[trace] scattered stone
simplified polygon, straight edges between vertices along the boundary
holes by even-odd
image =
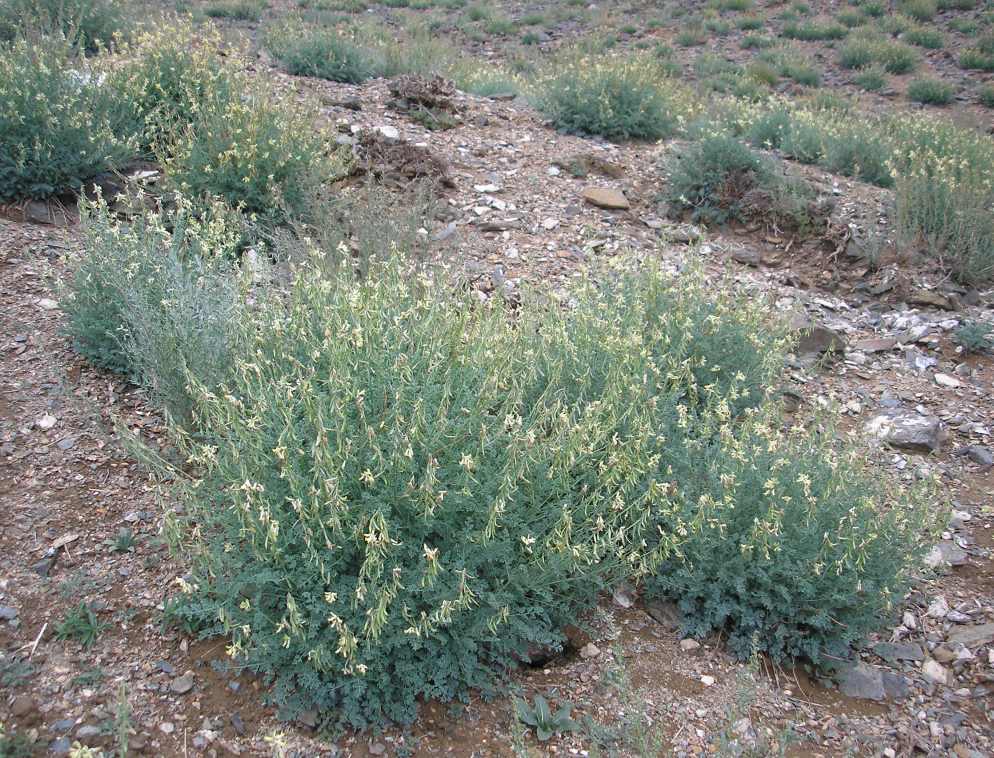
[[[583,646],[580,652],[581,659],[591,659],[600,655],[601,651],[592,641]]]
[[[651,617],[668,631],[675,631],[679,628],[681,620],[681,614],[676,605],[670,602],[664,602],[652,600],[645,603],[645,609],[649,616]]]
[[[242,736],[246,733],[245,725],[239,713],[237,711],[231,715],[230,720],[233,727],[237,735]]]
[[[927,679],[937,684],[947,685],[949,681],[949,672],[947,668],[934,659],[929,659],[922,665],[922,672]]]
[[[758,267],[762,261],[759,251],[749,248],[735,249],[731,255],[732,259],[742,264],[754,267]]]
[[[831,329],[813,323],[806,318],[802,317],[794,320],[793,329],[797,334],[797,343],[795,349],[797,356],[803,359],[816,359],[825,354],[842,354],[845,349],[845,340],[843,336]]]
[[[894,348],[898,343],[897,338],[871,338],[856,342],[853,347],[855,350],[866,353],[886,352]]]
[[[67,719],[62,719],[57,721],[52,724],[52,731],[56,732],[67,733],[76,725],[76,720],[69,718]]]
[[[885,669],[882,673],[882,679],[885,693],[888,699],[895,700],[902,700],[908,696],[910,690],[910,686],[907,678],[901,675]]]
[[[964,386],[963,383],[954,377],[947,374],[936,372],[933,377],[936,383],[947,388],[959,388]]]
[[[37,301],[37,305],[43,309],[48,310],[56,310],[59,306],[58,302],[52,299],[48,298],[42,298]]]
[[[18,609],[10,606],[0,606],[0,620],[5,621],[11,621],[17,618],[19,614]]]
[[[937,451],[941,444],[941,423],[938,418],[900,409],[889,409],[874,417],[867,425],[866,430],[890,446],[895,448],[925,453]]]
[[[392,142],[398,142],[400,139],[400,135],[399,130],[395,127],[387,125],[382,125],[375,128],[376,131],[385,139]]]
[[[71,740],[67,737],[61,737],[50,743],[48,750],[50,755],[57,756],[68,756],[71,750]]]
[[[99,726],[85,724],[80,726],[75,733],[75,737],[79,740],[83,742],[97,738],[103,733]]]
[[[163,733],[167,735],[172,734],[175,730],[175,725],[171,722],[163,722],[159,724],[159,730]]]
[[[960,626],[950,632],[948,636],[949,641],[963,645],[968,648],[973,648],[994,643],[994,623],[987,623],[982,625],[972,626]]]
[[[36,426],[43,431],[53,428],[57,424],[57,419],[53,416],[49,414],[45,414],[36,421]]]
[[[42,577],[48,577],[57,560],[57,554],[44,558],[36,562],[31,565],[31,570],[35,573]]]
[[[614,588],[612,592],[612,598],[614,603],[620,607],[626,609],[631,608],[634,604],[636,599],[634,590],[626,583],[621,583]]]
[[[931,602],[926,613],[927,616],[931,618],[940,619],[945,618],[949,611],[949,607],[945,597],[940,595]]]
[[[33,699],[28,694],[22,694],[15,697],[10,707],[12,715],[16,718],[23,719],[35,711],[36,705]]]
[[[622,210],[630,208],[630,203],[622,192],[615,189],[603,187],[588,187],[583,190],[583,198],[589,203],[600,208],[614,210]]]
[[[964,455],[972,461],[986,468],[994,467],[994,454],[985,447],[978,445],[969,445],[957,452]]]
[[[837,674],[837,679],[841,693],[849,697],[860,699],[883,700],[886,696],[883,680],[883,673],[880,668],[861,662],[842,667]]]
[[[194,676],[192,672],[188,671],[182,676],[178,677],[172,681],[170,688],[173,693],[180,695],[188,693],[194,686]]]
[[[701,683],[706,687],[713,686],[716,682],[715,677],[708,675],[702,675],[700,678]]]
[[[701,645],[698,641],[690,638],[686,638],[681,640],[679,644],[682,651],[687,652],[693,652],[700,649]]]
[[[872,649],[875,654],[888,662],[892,662],[904,660],[915,661],[923,661],[925,658],[924,651],[921,645],[914,643],[881,642],[874,645]]]
[[[934,307],[943,310],[954,310],[954,306],[950,299],[938,293],[927,290],[919,290],[911,295],[908,299],[909,304],[930,307]]]
[[[383,755],[386,751],[386,747],[382,742],[377,742],[369,745],[368,752],[372,755]]]

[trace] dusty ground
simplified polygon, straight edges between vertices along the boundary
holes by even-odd
[[[521,748],[542,754],[637,754],[640,733],[659,741],[647,754],[692,755],[715,753],[723,736],[765,756],[791,731],[790,755],[991,755],[994,751],[991,694],[994,690],[994,507],[994,471],[983,454],[994,447],[994,366],[989,358],[962,356],[950,336],[964,319],[991,318],[992,293],[958,290],[934,271],[917,266],[913,248],[891,245],[875,267],[853,254],[846,228],[890,230],[888,193],[848,180],[809,173],[837,203],[830,239],[803,242],[767,229],[731,229],[706,234],[698,246],[685,243],[699,231],[665,220],[654,200],[662,179],[657,162],[667,146],[611,144],[553,133],[525,105],[458,96],[459,124],[450,131],[429,132],[389,107],[386,82],[357,87],[285,78],[286,84],[321,95],[327,117],[343,129],[394,127],[402,140],[423,144],[448,163],[453,186],[441,191],[447,210],[435,230],[479,288],[487,292],[567,277],[586,261],[628,250],[673,261],[700,255],[715,276],[730,276],[772,294],[778,306],[834,330],[846,346],[831,363],[791,365],[786,378],[799,414],[830,404],[842,410],[847,428],[861,431],[882,409],[941,421],[941,446],[930,454],[880,448],[881,475],[907,481],[927,471],[938,471],[954,510],[936,572],[924,571],[915,589],[861,656],[874,672],[902,677],[883,700],[847,697],[830,681],[761,664],[754,677],[726,654],[719,639],[683,644],[664,607],[648,609],[633,595],[604,599],[593,640],[581,640],[562,657],[516,675],[513,686],[528,697],[541,693],[599,724],[542,744],[516,733],[509,700],[426,706],[416,726],[379,734],[327,734],[319,724],[282,725],[261,701],[265,689],[248,675],[226,671],[223,641],[198,642],[163,626],[163,606],[184,566],[168,555],[159,534],[163,507],[139,467],[117,443],[113,422],[155,437],[161,424],[134,387],[86,365],[61,333],[57,282],[63,256],[78,244],[76,229],[0,220],[0,669],[0,722],[36,743],[36,754],[66,754],[71,740],[111,748],[120,711],[128,712],[131,753],[150,755],[511,755]],[[55,626],[80,602],[88,604],[104,627],[91,649],[55,638]],[[632,204],[627,210],[599,210],[583,200],[589,187],[620,188]],[[565,169],[576,156],[592,156],[615,168],[578,177]],[[135,534],[134,546],[115,552],[115,538],[123,528]],[[551,31],[548,45],[576,31],[565,22]],[[354,98],[361,110],[331,105]],[[894,640],[901,648],[871,647]],[[962,102],[963,115],[979,112]]]

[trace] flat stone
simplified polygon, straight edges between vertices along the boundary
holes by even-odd
[[[842,667],[836,676],[839,686],[840,692],[846,696],[859,699],[882,700],[886,698],[886,693],[883,681],[883,673],[880,668],[861,662]]]
[[[594,643],[590,642],[583,646],[583,647],[580,651],[581,658],[586,659],[591,659],[600,655],[601,651]]]
[[[994,467],[994,455],[987,448],[980,445],[970,445],[963,448],[960,452],[974,462],[986,468]]]
[[[923,661],[925,657],[923,649],[921,645],[913,643],[903,643],[881,642],[874,645],[872,649],[875,654],[887,661],[892,662],[904,660],[913,661]]]
[[[71,740],[67,737],[62,737],[53,741],[49,744],[48,751],[51,756],[68,756],[71,750]]]
[[[194,675],[190,672],[189,672],[173,680],[170,687],[173,693],[181,695],[188,693],[194,686]]]
[[[622,210],[630,208],[630,202],[622,192],[616,189],[601,187],[586,187],[582,193],[584,200],[593,205],[601,208],[615,210]]]
[[[33,699],[29,695],[24,694],[16,696],[11,705],[11,713],[16,718],[21,719],[31,713],[36,709],[36,705]]]
[[[681,640],[679,644],[682,651],[687,652],[693,652],[697,650],[701,647],[700,643],[696,640],[690,638],[686,638]]]
[[[18,609],[10,606],[0,606],[0,620],[5,621],[11,621],[17,618],[19,614]]]
[[[675,631],[679,628],[681,620],[681,614],[676,605],[670,602],[664,602],[652,600],[645,603],[645,609],[648,615],[669,631]]]
[[[948,638],[950,642],[958,643],[970,648],[977,647],[994,643],[994,623],[987,623],[982,625],[972,626],[961,626],[954,629],[949,633]]]
[[[949,681],[949,672],[947,668],[934,659],[929,659],[922,665],[922,673],[928,680],[940,685],[947,685]]]
[[[866,426],[866,431],[892,447],[917,452],[935,452],[941,447],[941,422],[935,416],[923,416],[916,412],[899,409],[889,409],[874,417]]]
[[[853,349],[866,353],[870,353],[885,352],[893,349],[898,343],[897,338],[868,338],[870,339],[861,340],[855,343]]]
[[[94,725],[84,724],[77,729],[75,733],[76,738],[82,741],[91,740],[100,736],[102,732],[100,728]]]
[[[821,325],[815,324],[802,316],[794,321],[793,328],[797,336],[797,342],[795,348],[796,356],[807,358],[816,358],[826,354],[840,354],[844,352],[846,345],[844,337],[833,330]]]

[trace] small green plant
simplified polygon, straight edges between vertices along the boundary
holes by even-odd
[[[212,18],[223,18],[246,21],[259,21],[267,6],[266,0],[215,0],[204,7],[204,14]]]
[[[889,73],[897,75],[908,73],[918,65],[918,54],[911,48],[898,42],[870,37],[860,37],[846,42],[841,49],[839,55],[839,63],[845,69],[861,69],[874,64],[879,64]]]
[[[96,667],[85,671],[73,677],[71,681],[71,686],[81,688],[94,688],[106,679],[106,672],[101,667]]]
[[[987,108],[994,108],[994,84],[988,84],[981,87],[978,91],[977,97],[980,104]]]
[[[114,716],[114,734],[116,750],[119,758],[127,758],[131,732],[132,732],[132,712],[126,686],[122,683],[118,690]]]
[[[959,66],[964,69],[978,70],[988,72],[994,72],[994,54],[988,53],[978,48],[972,48],[964,51],[961,54],[958,61]]]
[[[909,83],[907,90],[907,98],[914,102],[933,105],[946,105],[952,102],[955,96],[955,90],[953,86],[939,79],[925,78],[919,78]]]
[[[903,13],[919,22],[927,22],[932,20],[935,16],[937,12],[937,7],[934,0],[904,0],[898,4]]]
[[[673,107],[665,91],[666,77],[660,73],[658,61],[645,54],[622,58],[592,58],[578,54],[568,54],[556,59],[534,85],[535,104],[557,129],[570,133],[598,135],[616,141],[631,139],[659,139],[673,133],[676,123]]]
[[[761,156],[734,137],[720,135],[705,138],[674,154],[668,163],[669,181],[665,196],[671,208],[680,212],[689,211],[693,220],[711,224],[721,224],[753,218],[796,229],[808,226],[811,220],[808,209],[812,193],[806,185],[778,174],[771,161]]]
[[[681,47],[694,47],[703,45],[707,42],[709,38],[706,30],[702,24],[689,24],[683,27],[674,37],[674,42]]]
[[[0,757],[5,758],[29,758],[36,754],[36,745],[26,734],[19,732],[8,732],[3,722],[0,722]]]
[[[89,648],[95,643],[102,632],[106,630],[107,625],[100,621],[92,609],[86,603],[82,602],[71,610],[55,628],[56,637],[60,640],[74,640],[78,642],[85,648]]]
[[[935,28],[924,26],[917,26],[908,30],[904,33],[903,38],[910,43],[923,48],[937,50],[943,48],[945,40],[941,32]]]
[[[101,173],[121,167],[137,152],[137,142],[127,134],[128,115],[117,94],[101,83],[106,74],[102,62],[80,60],[65,37],[52,37],[33,41],[21,39],[0,46],[0,203],[26,197],[39,198],[79,190],[87,180]]]
[[[953,332],[953,337],[956,343],[968,354],[990,353],[994,349],[994,339],[992,335],[994,331],[994,326],[990,322],[974,320],[966,320]]]
[[[112,547],[113,552],[122,553],[131,552],[138,543],[132,530],[126,527],[122,527],[118,532],[113,540]]]
[[[548,741],[553,735],[574,731],[579,727],[571,718],[572,705],[568,703],[563,704],[554,713],[544,696],[539,694],[534,697],[532,705],[520,697],[514,698],[515,712],[516,718],[522,723],[535,730],[536,738],[540,741]]]
[[[790,23],[784,26],[782,33],[783,37],[805,41],[818,41],[843,39],[849,34],[849,30],[846,26],[829,21],[823,22],[809,21],[801,24]]]
[[[886,73],[880,68],[871,67],[861,71],[854,77],[853,81],[857,86],[866,91],[873,92],[880,91],[886,86],[887,82]]]
[[[292,21],[268,29],[265,36],[265,46],[291,75],[316,77],[338,82],[358,84],[378,75],[383,68],[383,60],[373,49],[361,43],[353,36],[334,28],[316,27]]]
[[[30,662],[11,656],[3,659],[0,663],[0,685],[6,688],[13,689],[20,687],[27,683],[35,672],[35,668]]]

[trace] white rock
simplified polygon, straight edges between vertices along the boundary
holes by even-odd
[[[399,141],[400,137],[400,134],[397,128],[389,125],[382,125],[375,128],[386,140]]]
[[[948,683],[948,679],[949,673],[945,666],[933,659],[929,659],[922,665],[922,672],[927,679],[935,683],[945,685]]]
[[[560,223],[559,219],[551,218],[545,218],[541,223],[542,227],[547,230],[551,230],[556,228]]]
[[[941,386],[952,388],[958,388],[963,386],[963,383],[954,377],[943,373],[934,373],[934,381]]]
[[[582,659],[591,659],[599,656],[601,651],[593,642],[585,644],[579,653]]]
[[[917,620],[915,614],[909,610],[903,611],[902,620],[902,625],[908,629],[913,630],[917,628]]]
[[[716,679],[712,676],[708,675],[703,675],[700,679],[701,683],[706,687],[712,686],[716,683]]]
[[[42,308],[46,310],[56,310],[59,306],[58,302],[52,299],[48,298],[42,298],[37,301],[37,305]]]
[[[36,426],[42,430],[48,430],[54,427],[58,420],[53,416],[49,414],[45,414],[36,421]]]
[[[944,618],[949,612],[949,606],[944,596],[940,595],[931,602],[928,608],[926,615],[931,618],[940,619]]]

